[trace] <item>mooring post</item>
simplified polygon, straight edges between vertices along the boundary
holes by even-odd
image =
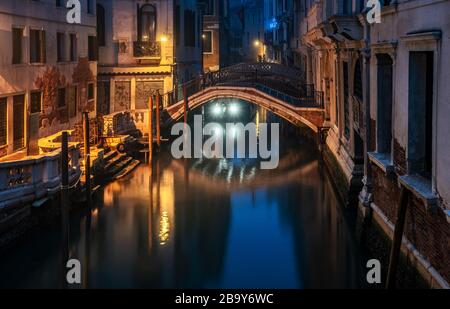
[[[61,198],[60,203],[62,230],[61,240],[62,250],[62,259],[61,263],[62,269],[62,275],[61,279],[63,288],[67,287],[66,274],[66,264],[69,259],[69,153],[68,132],[64,131],[62,134],[61,159]]]
[[[91,208],[92,204],[92,196],[91,192],[92,188],[91,183],[91,171],[90,148],[90,133],[89,112],[87,111],[85,112],[84,113],[84,139],[85,161],[85,184],[86,202],[89,210]]]
[[[149,163],[151,163],[153,158],[153,96],[150,96],[149,101],[149,134],[148,132],[149,138],[149,159]]]
[[[409,190],[402,186],[401,190],[400,199],[400,203],[398,211],[397,219],[395,227],[390,256],[388,274],[386,286],[387,289],[394,289],[395,287],[399,256],[400,254],[404,229],[406,218],[407,211],[409,200]]]
[[[183,85],[183,90],[184,108],[184,123],[187,124],[188,120],[188,103],[187,90],[187,86],[185,85]]]
[[[161,97],[159,93],[157,93],[156,98],[156,137],[158,149],[159,150],[161,146],[161,128],[160,117],[161,117],[160,113],[161,101]]]

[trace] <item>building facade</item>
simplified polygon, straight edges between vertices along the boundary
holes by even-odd
[[[263,61],[265,53],[264,40],[264,2],[256,0],[242,0],[244,18],[243,33],[243,60],[247,62]]]
[[[209,72],[218,71],[220,68],[228,66],[232,64],[231,57],[232,50],[231,41],[230,16],[230,2],[227,0],[199,0],[199,4],[201,7],[203,18],[203,25],[202,34],[203,44],[202,48],[203,54],[203,67],[205,72]]]
[[[398,208],[397,201],[401,187],[407,188],[411,194],[404,235],[413,249],[410,255],[416,259],[418,268],[424,277],[429,278],[434,287],[450,287],[450,264],[448,260],[450,249],[450,223],[449,219],[450,199],[450,185],[449,160],[450,142],[448,136],[450,125],[447,118],[450,113],[450,90],[448,86],[450,74],[446,68],[450,68],[450,38],[448,34],[450,30],[450,1],[392,1],[382,9],[382,23],[370,25],[370,57],[367,61],[370,65],[370,117],[371,129],[370,144],[368,182],[373,195],[370,199],[374,219],[387,230],[385,217],[389,222],[395,222]]]
[[[107,114],[125,111],[132,111],[148,109],[148,98],[156,93],[164,94],[178,89],[179,85],[196,77],[202,70],[201,41],[200,30],[202,26],[201,16],[197,0],[140,1],[132,0],[98,0],[98,7],[101,12],[98,23],[99,35],[99,53],[100,57],[99,68],[99,95],[98,99],[99,113]]]
[[[266,61],[289,65],[293,65],[292,42],[294,30],[295,4],[293,0],[264,0],[264,27],[265,31],[264,38],[264,53]]]
[[[13,154],[26,156],[39,154],[39,140],[63,130],[71,129],[81,124],[83,111],[88,111],[95,116],[96,97],[97,56],[96,49],[96,26],[95,5],[90,1],[82,1],[82,24],[69,24],[66,19],[67,11],[65,1],[54,1],[50,0],[34,1],[18,0],[20,1],[1,1],[0,6],[0,41],[4,43],[0,49],[0,158]]]
[[[450,127],[445,119],[449,113],[449,90],[446,85],[450,77],[445,69],[450,67],[450,41],[449,37],[450,1],[382,1],[381,23],[368,23],[365,13],[365,1],[308,1],[298,1],[299,37],[301,43],[296,50],[300,64],[306,72],[308,86],[324,93],[327,121],[330,128],[326,142],[325,159],[330,162],[340,188],[344,188],[344,195],[359,196],[360,209],[391,238],[397,217],[401,187],[410,192],[403,251],[431,286],[448,288],[450,280],[450,266],[448,262],[450,231],[449,209],[450,205],[450,175],[446,169],[450,163],[447,154],[450,146],[447,137]]]

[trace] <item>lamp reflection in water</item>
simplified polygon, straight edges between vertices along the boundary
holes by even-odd
[[[161,213],[160,222],[159,239],[160,245],[165,245],[169,239],[170,237],[170,220],[168,212],[165,211]]]
[[[157,237],[156,240],[162,246],[167,244],[170,240],[173,227],[174,218],[175,196],[174,185],[175,187],[173,170],[164,170],[161,176],[158,160],[156,168],[155,176],[152,175],[154,171],[150,170],[150,182],[149,187],[151,188],[150,193],[149,224],[148,231],[149,229],[149,248],[151,249],[153,245],[153,236]]]

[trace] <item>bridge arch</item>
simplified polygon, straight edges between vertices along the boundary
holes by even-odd
[[[235,99],[242,100],[247,102],[264,108],[297,126],[304,125],[308,127],[317,134],[323,126],[325,119],[324,111],[322,108],[306,107],[296,107],[264,92],[256,88],[250,87],[222,86],[211,86],[193,95],[188,98],[188,109],[192,110],[214,100],[221,99]],[[181,119],[184,115],[185,103],[182,101],[170,106],[166,110],[169,116],[168,125]]]

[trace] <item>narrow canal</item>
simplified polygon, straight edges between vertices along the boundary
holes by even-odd
[[[97,288],[361,288],[363,278],[360,251],[326,169],[321,162],[315,147],[295,134],[288,124],[283,123],[278,168],[271,170],[260,170],[258,160],[234,159],[173,159],[169,148],[156,155],[152,166],[144,163],[123,180],[107,185],[99,194],[95,207],[90,214],[81,211],[71,214],[70,233],[70,257],[78,260],[82,263],[83,287]],[[34,231],[18,244],[0,256],[0,287],[59,287],[61,278],[60,235],[61,227],[55,223]],[[261,122],[272,115],[261,117],[259,110],[257,116]]]

